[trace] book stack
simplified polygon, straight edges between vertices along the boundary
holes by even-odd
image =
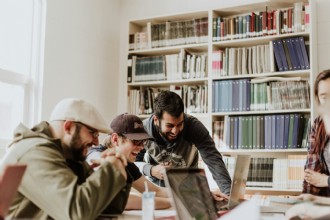
[[[296,37],[294,38],[287,38],[276,40],[271,41],[272,46],[273,44],[273,49],[275,57],[277,70],[280,71],[286,71],[299,70],[308,69],[310,68],[309,61],[309,57],[307,52],[308,50],[306,47],[305,41],[303,37]]]
[[[286,149],[307,148],[308,136],[310,128],[310,116],[308,115],[295,113],[293,114],[259,115],[249,116],[225,116],[225,125],[224,134],[218,137],[224,137],[224,140],[217,140],[217,142],[224,142],[223,147],[219,150],[228,149],[276,149]],[[213,136],[217,138],[218,136]]]
[[[214,17],[212,21],[212,41],[221,41],[239,39],[279,34],[296,33],[305,31],[309,31],[310,19],[309,21],[310,7],[308,3],[299,2],[294,4],[294,7],[282,9],[269,10],[254,12],[237,16],[227,17],[222,16]]]

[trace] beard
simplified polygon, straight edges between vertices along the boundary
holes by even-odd
[[[177,134],[175,139],[169,139],[169,138],[172,133],[170,132],[162,132],[161,121],[159,121],[159,124],[155,124],[156,127],[160,135],[165,139],[166,139],[167,142],[172,143],[179,139],[180,135],[181,137],[182,131],[181,129],[178,134]]]
[[[73,160],[78,161],[83,161],[85,160],[87,155],[84,152],[86,147],[82,145],[81,139],[79,133],[80,129],[76,129],[75,133],[73,135],[72,139],[70,143],[69,148],[71,151],[71,153]]]

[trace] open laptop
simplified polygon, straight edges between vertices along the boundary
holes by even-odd
[[[165,183],[169,190],[169,194],[172,202],[172,206],[176,209],[178,218],[179,220],[194,219],[212,220],[219,218],[217,213],[218,209],[215,200],[214,200],[210,191],[205,173],[203,169],[192,168],[188,169],[170,169],[166,170]],[[250,161],[250,155],[237,155],[232,184],[231,187],[231,193],[228,202],[221,208],[226,209],[231,209],[238,205],[240,200],[244,198],[245,189],[248,173]]]
[[[14,165],[7,165],[4,169],[4,171],[0,177],[0,219],[5,217],[8,212],[9,208],[14,197],[16,193],[21,181],[26,169],[26,165],[22,165],[16,164]]]

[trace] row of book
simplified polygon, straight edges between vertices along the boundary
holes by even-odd
[[[255,45],[257,46],[238,48],[228,48],[216,50],[212,51],[212,73],[214,77],[225,76],[243,75],[254,74],[266,73],[271,72],[271,62],[270,45]]]
[[[223,122],[213,121],[213,138],[217,147],[220,151],[230,149],[234,150],[239,149],[285,149],[306,148],[308,143],[308,136],[310,128],[310,115],[304,114],[295,113],[291,114],[285,114],[238,116],[226,116]]]
[[[297,37],[293,38],[287,38],[270,41],[268,45],[258,45],[250,47],[234,48],[226,48],[212,51],[212,75],[215,77],[227,76],[246,75],[265,73],[280,71],[290,71],[306,69],[310,69],[309,60],[309,47],[306,43],[303,37]]]
[[[208,17],[204,17],[200,18],[195,18],[186,20],[174,21],[168,21],[161,23],[153,24],[150,22],[148,22],[146,27],[140,32],[133,33],[129,35],[129,50],[136,50],[163,47],[171,46],[188,44],[203,43],[207,42],[208,38]]]
[[[205,85],[187,85],[179,86],[171,85],[168,87],[161,87],[157,88],[149,87],[142,87],[139,89],[133,89],[129,90],[129,94],[128,104],[130,113],[138,115],[146,114],[150,114],[154,112],[153,103],[154,98],[163,90],[169,90],[174,92],[178,94],[182,98],[185,108],[185,113],[207,113],[207,101],[208,87]]]
[[[304,177],[304,166],[306,162],[306,155],[288,155],[287,158],[251,158],[247,182],[247,187],[264,187],[280,189],[302,189],[302,185]],[[223,159],[229,173],[232,179],[236,161],[236,157],[230,157],[224,156]]]
[[[304,31],[309,31],[310,21],[309,22],[310,7],[308,3],[299,2],[295,3],[293,8],[280,9],[272,10],[268,10],[257,12],[251,12],[250,14],[237,16],[233,17],[225,17],[221,16],[213,18],[212,25],[212,30],[213,32],[212,37],[213,41],[220,41],[262,36],[269,35],[303,32]]]
[[[183,49],[181,49],[179,53],[175,54],[160,55],[154,56],[144,56],[128,55],[128,63],[127,82],[157,81],[164,80],[174,80],[187,79],[202,78],[206,77],[207,73],[207,53],[191,53]]]
[[[309,82],[310,81],[300,80],[300,77],[287,78],[277,77],[271,77],[260,79],[220,80],[216,80],[212,82],[212,112],[221,112],[244,111],[269,110],[298,109],[305,109],[310,107]]]
[[[303,37],[297,37],[293,38],[288,38],[276,40],[272,40],[274,55],[275,55],[276,65],[278,70],[281,71],[286,71],[306,69],[310,69],[309,61],[308,50],[306,47],[305,41]]]
[[[169,80],[192,79],[197,78],[202,78],[206,77],[207,69],[207,54],[205,53],[191,53],[183,49],[182,48],[178,54],[173,54],[165,55],[166,59],[166,79]]]

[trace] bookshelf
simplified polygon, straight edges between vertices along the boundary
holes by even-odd
[[[193,115],[202,121],[214,138],[220,152],[224,155],[233,157],[238,154],[249,154],[253,157],[260,158],[287,159],[291,155],[306,156],[307,126],[315,116],[313,96],[313,82],[317,73],[316,58],[316,38],[315,1],[296,1],[266,0],[261,2],[228,8],[213,8],[205,11],[191,12],[129,21],[129,43],[127,71],[128,79],[126,85],[128,95],[126,100],[128,112],[139,115],[142,119],[148,117],[152,110],[152,99],[161,89],[171,90],[180,94],[184,101],[186,108],[185,112]],[[302,37],[305,47],[301,47],[300,52],[305,48],[308,55],[308,62],[309,66],[294,68],[299,60],[295,57],[295,64],[291,58],[289,52],[289,44],[283,45],[284,53],[284,58],[277,60],[274,48],[279,44],[294,39],[292,45]],[[259,192],[263,194],[297,194],[301,193],[301,188],[248,187],[246,192],[251,193]],[[256,86],[255,79],[269,78],[276,77],[282,79],[265,82],[263,86]],[[222,122],[221,135],[215,134],[215,122]],[[252,16],[261,24],[257,26],[254,19],[254,31],[244,20],[252,21]],[[285,99],[279,95],[282,90],[286,90],[292,95]],[[303,13],[294,7],[295,2],[302,2]],[[253,120],[270,120],[266,123],[253,124]],[[272,130],[280,130],[287,127],[281,134],[268,132]],[[285,16],[288,25],[278,26]],[[154,79],[149,76],[155,70],[158,78]],[[291,102],[297,99],[302,101],[294,106]],[[228,90],[238,91],[241,95],[237,96],[236,91],[229,95]],[[293,13],[297,14],[296,20],[289,18]],[[257,137],[247,131],[258,131]],[[282,59],[286,59],[287,70],[283,62],[278,63]],[[238,29],[230,27],[233,23],[238,24]],[[262,21],[266,19],[266,27],[272,27],[266,30]],[[280,122],[270,122],[272,117]],[[220,51],[221,58],[213,51]],[[301,53],[301,63],[305,65],[303,57]],[[233,131],[237,131],[236,137],[232,137]],[[278,107],[274,107],[276,102],[281,102]],[[263,66],[252,66],[262,62]],[[230,119],[239,121],[231,124]],[[291,79],[296,82],[292,84],[288,83]],[[305,13],[309,15],[306,23]],[[232,142],[234,138],[236,142],[236,147]],[[287,119],[280,120],[280,115]],[[273,140],[266,143],[265,139]],[[300,122],[301,128],[296,127]],[[236,104],[233,100],[240,100]],[[298,42],[295,47],[298,51]],[[223,84],[216,88],[217,84]],[[264,136],[259,137],[259,133]],[[277,143],[278,138],[281,143]],[[259,96],[255,94],[264,94]],[[297,130],[296,134],[292,133]]]

